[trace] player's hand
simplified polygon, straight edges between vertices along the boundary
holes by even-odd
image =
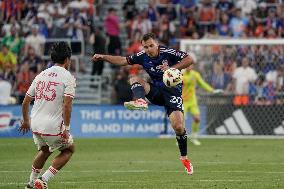
[[[170,68],[168,65],[169,64],[162,64],[164,65],[160,65],[160,69],[163,71],[165,71]]]
[[[30,130],[30,121],[21,121],[21,124],[19,129],[17,130],[24,135],[25,134],[29,132]]]
[[[69,138],[70,136],[70,132],[66,130],[64,130],[62,134],[63,143],[68,143]]]
[[[225,92],[221,89],[215,89],[213,92],[213,94],[218,94],[223,93]]]
[[[99,54],[95,54],[92,58],[93,61],[95,62],[101,60],[103,60],[104,56],[105,55]]]

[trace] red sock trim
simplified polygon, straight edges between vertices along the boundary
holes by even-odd
[[[50,167],[49,166],[49,171],[54,175],[59,171],[55,169],[56,168]]]
[[[41,169],[37,169],[33,167],[35,166],[32,166],[32,171],[36,173],[40,173]]]

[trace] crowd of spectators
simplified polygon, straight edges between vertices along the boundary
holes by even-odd
[[[255,38],[264,39],[283,38],[284,34],[284,2],[277,0],[238,0],[234,1],[228,0],[156,0],[150,1],[149,6],[140,10],[134,0],[127,0],[123,7],[130,44],[126,51],[126,55],[137,52],[142,49],[136,37],[148,32],[152,32],[156,34],[162,44],[178,49],[179,47],[178,40],[183,38],[194,39],[203,39],[240,38],[244,39]],[[252,104],[267,105],[277,103],[283,103],[282,98],[275,98],[283,93],[283,74],[281,70],[284,69],[284,45],[274,46],[265,45],[261,46],[222,46],[214,45],[206,47],[194,47],[192,51],[198,55],[198,62],[196,68],[214,88],[222,89],[228,94],[232,94],[237,95],[232,102],[236,105],[243,105]]]
[[[129,33],[129,37],[131,40],[137,31],[141,33],[152,31],[157,34],[162,42],[170,46],[175,40],[177,38],[191,38],[195,39],[212,37],[215,38],[226,38],[230,37],[237,38],[275,38],[284,36],[284,3],[279,0],[199,0],[152,0],[147,8],[139,10],[134,0],[127,0],[123,7],[125,13],[126,23]]]
[[[0,61],[0,74],[1,80],[10,83],[11,87],[11,93],[16,96],[19,103],[22,101],[25,94],[32,81],[36,75],[49,66],[49,61],[48,53],[50,45],[47,41],[51,38],[61,38],[73,40],[84,41],[89,40],[85,38],[89,36],[93,26],[92,22],[94,13],[94,0],[40,0],[5,0],[0,2],[1,7],[0,14],[0,39],[1,44]],[[76,53],[78,50],[75,44],[72,50]]]
[[[185,38],[194,39],[209,38],[213,39],[226,38],[282,38],[284,34],[284,2],[279,0],[146,0],[140,6],[141,1],[130,0],[116,1],[122,3],[121,10],[110,7],[105,13],[102,8],[109,0],[2,0],[0,15],[0,35],[1,41],[0,64],[0,82],[6,81],[11,84],[11,91],[21,102],[28,87],[35,76],[50,64],[46,61],[48,38],[66,38],[85,42],[84,44],[92,44],[94,53],[107,53],[117,55],[138,53],[142,48],[139,40],[143,34],[150,32],[155,33],[162,44],[177,49],[179,48],[179,39]],[[236,98],[234,104],[241,104],[245,102],[259,104],[272,104],[278,102],[274,97],[278,94],[284,92],[284,71],[283,45],[277,46],[214,46],[197,53],[198,57],[197,69],[213,87],[223,89],[228,93],[240,95],[245,95],[249,98]],[[139,66],[133,66],[119,69],[115,71],[115,94],[119,97],[120,88],[126,89],[128,76],[132,74],[144,74]],[[94,65],[91,74],[102,75],[104,66],[102,61]],[[95,17],[101,22],[100,26],[93,22]],[[84,73],[84,65],[80,64],[80,70]],[[117,102],[123,102],[124,99],[118,98]],[[250,98],[249,94],[254,97]]]
[[[216,89],[223,89],[228,94],[233,94],[235,97],[233,101],[234,105],[244,105],[253,104],[260,105],[283,104],[284,84],[284,49],[283,45],[227,45],[223,46],[213,45],[202,48],[198,56],[198,69],[206,80]]]

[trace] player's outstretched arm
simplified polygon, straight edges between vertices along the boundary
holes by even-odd
[[[23,120],[22,120],[20,128],[19,127],[18,131],[24,134],[26,134],[30,129],[30,125],[29,108],[30,104],[33,99],[34,98],[32,98],[27,95],[26,95],[23,101],[22,106],[22,112]]]
[[[101,60],[106,61],[112,64],[122,66],[128,65],[126,57],[119,56],[107,55],[99,54],[95,54],[92,58],[93,61],[95,62]]]
[[[200,73],[198,73],[196,74],[197,80],[197,81],[200,87],[208,92],[215,94],[223,93],[224,91],[221,89],[215,89],[209,84],[201,77]]]
[[[208,92],[212,93],[214,91],[213,87],[209,86],[211,85],[209,84],[201,77],[200,73],[196,72],[196,78],[197,82],[200,87]]]
[[[187,56],[184,58],[178,63],[171,67],[176,68],[180,70],[181,70],[190,66],[194,64],[195,63],[194,59],[190,56]]]

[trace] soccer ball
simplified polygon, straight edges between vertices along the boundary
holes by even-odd
[[[174,87],[181,83],[182,83],[182,74],[178,69],[174,68],[170,68],[166,70],[163,75],[163,80],[164,84],[168,87]]]

